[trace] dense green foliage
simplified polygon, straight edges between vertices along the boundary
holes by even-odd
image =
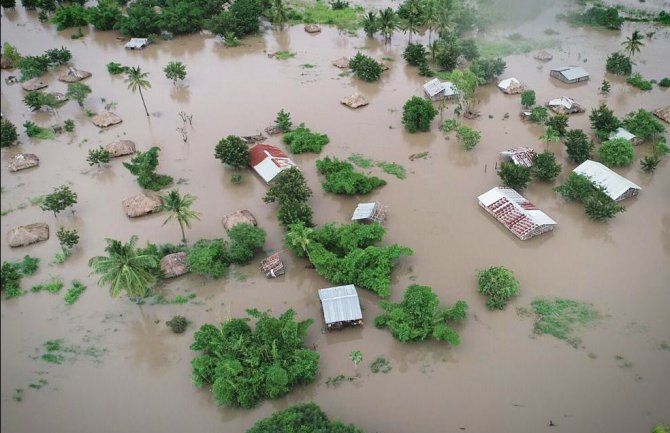
[[[124,35],[130,37],[145,37],[150,34],[160,34],[160,16],[154,11],[152,2],[148,0],[140,0],[133,3],[126,11],[126,15],[122,15],[117,21],[114,28],[119,31]]]
[[[620,29],[625,19],[619,15],[619,11],[613,7],[592,6],[583,13],[573,13],[567,18],[573,23],[598,27],[604,27],[610,29],[616,30]]]
[[[72,27],[80,27],[88,25],[88,12],[83,6],[75,3],[75,4],[62,5],[56,9],[56,11],[52,21],[56,26],[59,31]]]
[[[227,10],[224,9],[210,19],[207,25],[216,35],[225,35],[232,32],[238,37],[240,37],[258,32],[259,19],[263,10],[262,2],[259,0],[235,0]]]
[[[102,164],[108,164],[111,160],[111,153],[101,146],[97,149],[89,149],[87,158],[86,160],[90,166],[96,165],[100,168]]]
[[[93,25],[96,30],[104,31],[113,29],[121,17],[121,9],[118,3],[114,0],[99,0],[95,6],[88,9],[88,15],[89,22]]]
[[[337,421],[330,421],[325,413],[314,403],[305,403],[292,406],[288,408],[274,413],[270,416],[259,421],[250,429],[245,433],[362,433],[364,432],[352,425],[345,425]]]
[[[177,61],[177,62],[172,61],[167,64],[163,70],[165,74],[166,78],[173,81],[173,85],[176,85],[177,80],[184,80],[187,74],[186,70],[186,66],[181,62]],[[183,2],[179,4],[184,4]]]
[[[379,328],[388,328],[394,337],[401,342],[418,341],[432,338],[439,341],[445,341],[452,345],[458,345],[460,341],[460,336],[454,329],[450,327],[450,323],[457,324],[466,318],[467,302],[459,301],[450,308],[440,308],[438,297],[429,286],[411,285],[406,289],[401,303],[393,303],[381,301],[380,306],[384,313],[375,318],[375,326]]]
[[[77,301],[86,289],[87,287],[78,280],[72,280],[72,286],[67,291],[64,297],[65,302],[67,305],[71,305]]]
[[[290,309],[278,317],[274,317],[265,312],[261,313],[257,310],[247,310],[248,314],[257,320],[254,330],[248,325],[248,319],[235,318],[222,323],[220,328],[207,324],[202,326],[195,334],[191,350],[203,353],[192,360],[192,375],[194,384],[198,387],[211,385],[212,392],[218,404],[229,406],[253,407],[263,400],[277,398],[290,392],[295,386],[310,383],[317,377],[319,354],[315,351],[306,348],[304,341],[309,327],[312,323],[312,319],[296,322],[294,310]]]
[[[262,228],[246,223],[242,223],[235,226],[227,233],[231,241],[230,252],[230,258],[231,262],[240,265],[245,265],[251,262],[256,253],[262,250],[266,239],[266,232]]]
[[[614,166],[625,166],[631,164],[633,160],[634,154],[633,146],[630,141],[624,138],[617,138],[603,142],[599,150],[599,155],[602,162],[606,165],[611,167]]]
[[[312,230],[306,230],[303,223],[290,225],[285,242],[288,248],[301,257],[306,254],[318,273],[334,284],[352,284],[371,291],[382,297],[387,297],[390,293],[391,274],[396,260],[403,255],[413,255],[413,250],[397,245],[379,247],[374,245],[382,240],[385,232],[383,228],[377,223],[365,225],[355,223],[343,225],[327,224]],[[296,242],[300,237],[303,242]]]
[[[292,126],[292,120],[291,122],[290,112],[286,112],[282,108],[277,114],[275,121],[276,126],[283,132],[285,133],[290,131]]]
[[[23,125],[25,129],[27,136],[31,138],[42,139],[53,139],[55,136],[55,131],[51,128],[46,128],[38,126],[37,124],[31,121],[26,121]]]
[[[594,309],[591,304],[583,303],[567,299],[557,298],[551,298],[547,299],[536,299],[531,302],[531,306],[534,312],[537,316],[534,326],[534,333],[541,335],[548,334],[565,341],[577,348],[581,342],[581,338],[576,333],[578,329],[597,321],[602,317],[598,311]]]
[[[606,68],[607,72],[614,74],[626,76],[632,74],[632,62],[630,58],[618,52],[614,52],[607,57],[606,64]]]
[[[70,119],[66,119],[64,122],[63,126],[65,131],[68,132],[73,132],[75,129],[75,124],[74,120]]]
[[[326,180],[322,184],[325,191],[337,194],[349,195],[362,194],[367,194],[377,188],[387,184],[384,180],[374,176],[367,176],[361,173],[354,171],[354,167],[351,163],[334,158],[326,157],[325,159],[316,161],[316,166],[319,173],[326,176]]]
[[[623,127],[634,135],[643,140],[652,139],[658,134],[665,132],[665,127],[652,113],[641,108],[638,111],[627,114],[623,120]]]
[[[601,104],[598,109],[593,109],[589,117],[592,129],[595,131],[597,136],[602,139],[607,139],[611,133],[617,130],[621,126],[621,122],[614,114],[612,110],[608,108],[605,104]]]
[[[511,271],[503,267],[491,267],[477,273],[479,287],[478,292],[488,297],[486,305],[490,309],[497,309],[502,310],[511,298],[518,295],[519,291],[519,283]]]
[[[57,237],[62,248],[70,249],[77,245],[80,238],[78,233],[76,229],[68,230],[62,227],[57,231]]]
[[[248,146],[244,140],[237,136],[230,135],[219,141],[215,148],[215,157],[223,163],[236,168],[242,168],[248,166],[250,154]]]
[[[40,110],[43,106],[53,110],[62,103],[52,94],[39,91],[28,91],[25,95],[23,101],[25,105],[33,111]]]
[[[85,107],[83,103],[87,96],[92,92],[91,88],[87,85],[79,82],[69,83],[68,86],[66,95],[70,98],[76,101],[81,108]]]
[[[659,86],[662,87],[666,88],[670,87],[670,77],[663,77],[658,83]]]
[[[651,173],[655,171],[661,161],[661,157],[652,153],[651,155],[647,155],[640,159],[640,165],[642,170],[647,173]]]
[[[546,107],[542,106],[535,106],[531,108],[530,113],[529,120],[533,122],[540,123],[545,123],[549,117],[549,113]]]
[[[517,165],[512,162],[503,162],[499,167],[498,174],[504,185],[508,186],[517,190],[520,190],[526,188],[531,179],[531,172],[529,168],[519,165]]]
[[[157,191],[173,182],[173,178],[169,176],[155,173],[158,163],[158,154],[161,148],[153,147],[145,152],[137,152],[130,162],[123,162],[123,164],[131,173],[137,177],[138,184],[143,188],[155,191]]]
[[[567,132],[568,122],[569,116],[566,114],[557,114],[545,120],[545,125],[553,128],[553,130],[557,132],[560,137],[564,137]]]
[[[536,95],[534,90],[526,90],[521,93],[521,102],[522,106],[528,108],[536,104]]]
[[[263,199],[266,203],[279,202],[278,220],[285,226],[292,224],[301,222],[308,226],[312,226],[312,210],[307,202],[312,193],[302,173],[298,168],[292,167],[292,168],[284,170],[276,176]]]
[[[602,187],[596,185],[587,177],[573,172],[566,179],[562,185],[554,188],[555,191],[562,195],[565,199],[570,200],[581,201],[585,206],[585,212],[589,218],[599,221],[614,217],[618,213],[622,212],[626,209],[619,205],[607,195]]]
[[[554,153],[547,151],[541,153],[536,155],[533,160],[533,164],[531,170],[532,175],[537,179],[549,182],[553,181],[561,172],[561,165],[557,163]]]
[[[51,194],[46,195],[43,202],[40,206],[41,209],[45,211],[52,211],[55,216],[62,211],[72,206],[77,203],[77,193],[73,192],[68,185],[61,185],[60,187],[56,187]]]
[[[609,219],[614,217],[618,213],[623,212],[625,209],[609,197],[604,194],[597,193],[587,197],[584,201],[584,209],[587,216],[592,219],[598,221]]]
[[[12,69],[18,66],[21,59],[21,56],[19,52],[16,47],[12,45],[5,41],[2,45],[2,57],[4,61],[8,68],[8,69]]]
[[[106,65],[106,67],[110,75],[117,75],[119,74],[128,72],[129,68],[129,67],[121,65],[120,63],[112,62],[111,62]]]
[[[184,333],[189,323],[189,322],[184,316],[178,315],[167,321],[166,320],[166,325],[171,329],[173,333],[179,334]]]
[[[506,62],[500,58],[495,58],[493,59],[478,59],[472,62],[469,68],[480,80],[481,83],[489,83],[495,80],[500,75],[503,73],[506,67]]]
[[[466,150],[471,150],[479,143],[481,138],[481,134],[478,130],[470,128],[466,126],[461,126],[456,129],[456,133],[459,140],[463,145]]]
[[[222,239],[215,239],[209,240],[205,239],[201,239],[194,244],[188,251],[187,260],[189,267],[193,273],[210,277],[216,279],[220,278],[227,273],[231,260],[227,242]]]
[[[4,148],[9,147],[15,144],[18,139],[18,135],[16,127],[11,121],[6,118],[2,118],[0,121],[0,148]]]
[[[629,84],[640,89],[640,90],[647,91],[651,90],[653,86],[651,81],[645,79],[640,75],[642,74],[635,72],[625,81]]]
[[[424,46],[420,43],[413,44],[408,44],[403,53],[403,57],[407,62],[409,64],[413,66],[418,66],[426,62],[426,51]]]
[[[568,159],[578,164],[579,164],[591,158],[591,155],[594,145],[587,135],[582,129],[575,129],[567,131],[564,142]]]
[[[439,112],[433,107],[433,106],[431,101],[415,96],[406,101],[403,107],[402,123],[404,124],[407,131],[411,133],[414,133],[418,131],[429,131],[431,122]]]
[[[349,67],[355,75],[365,81],[371,82],[379,80],[383,71],[381,64],[372,58],[359,52],[349,61]]]
[[[570,200],[583,201],[595,192],[597,189],[590,179],[583,175],[572,172],[566,179],[563,184],[553,189],[562,195],[565,199]]]
[[[283,136],[283,142],[288,145],[288,147],[291,152],[296,154],[309,152],[320,153],[323,147],[329,143],[329,137],[325,134],[313,132],[302,124],[301,125]]]
[[[22,277],[23,277],[22,268],[20,263],[15,263],[3,261],[0,270],[0,289],[4,294],[4,299],[10,299],[21,295],[24,293],[20,286]]]
[[[16,1],[14,0],[1,0],[0,2],[0,6],[5,9],[10,9],[15,8],[16,4]]]

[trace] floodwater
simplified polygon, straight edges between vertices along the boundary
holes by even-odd
[[[24,289],[55,276],[81,280],[89,287],[78,302],[68,308],[60,295],[30,294],[1,303],[1,430],[6,433],[171,432],[243,432],[260,419],[291,404],[314,400],[329,414],[371,432],[399,433],[492,432],[645,432],[670,418],[670,353],[660,346],[670,341],[670,167],[666,159],[652,176],[639,171],[638,159],[650,151],[648,143],[637,148],[635,165],[618,171],[644,188],[638,197],[625,201],[626,211],[607,223],[590,222],[579,205],[563,202],[547,184],[533,183],[523,194],[560,223],[554,232],[521,243],[477,206],[476,196],[499,183],[494,169],[499,151],[519,144],[542,150],[541,128],[518,120],[519,96],[505,96],[492,86],[479,89],[481,118],[467,122],[482,131],[482,142],[470,153],[437,130],[439,115],[430,133],[406,134],[400,121],[403,102],[420,92],[424,80],[400,58],[407,37],[396,33],[390,46],[328,28],[313,36],[298,26],[245,40],[243,46],[227,49],[213,38],[194,35],[156,44],[140,52],[125,51],[115,32],[87,32],[82,40],[70,40],[71,30],[58,33],[21,9],[2,15],[2,40],[15,44],[23,55],[65,45],[72,51],[74,66],[94,73],[86,82],[94,90],[85,107],[97,112],[111,102],[124,123],[100,132],[73,101],[53,114],[28,112],[18,85],[4,85],[8,71],[2,71],[2,112],[18,126],[28,119],[46,126],[72,117],[77,131],[50,141],[33,141],[21,134],[21,146],[2,150],[2,210],[17,209],[1,219],[3,261],[31,254],[43,259],[39,273],[23,281]],[[363,290],[364,328],[323,334],[316,290],[329,285],[302,261],[285,254],[287,276],[267,281],[253,263],[216,282],[190,275],[169,282],[160,289],[169,297],[191,291],[198,296],[186,305],[134,305],[124,298],[112,300],[88,273],[87,259],[103,253],[106,238],[125,240],[136,233],[143,242],[179,242],[177,225],[162,226],[163,215],[127,220],[119,203],[140,190],[133,176],[115,159],[107,169],[90,169],[85,161],[87,150],[121,138],[134,140],[140,150],[161,147],[159,172],[183,179],[179,189],[199,197],[193,208],[203,214],[187,234],[190,241],[225,236],[220,217],[235,210],[249,209],[268,233],[267,251],[282,249],[282,232],[276,220],[276,207],[260,200],[267,187],[249,171],[240,185],[230,183],[231,172],[212,156],[216,142],[229,134],[252,135],[262,131],[282,108],[292,113],[292,120],[331,136],[323,154],[344,158],[354,153],[404,165],[409,173],[404,181],[372,169],[389,183],[364,200],[379,200],[390,207],[386,240],[413,247],[415,255],[401,260],[394,273],[391,301],[399,300],[405,287],[414,283],[432,286],[446,305],[463,298],[469,305],[469,317],[460,328],[462,345],[450,349],[435,343],[400,344],[371,324],[379,310],[377,297]],[[314,383],[251,410],[217,408],[210,392],[191,385],[192,334],[199,326],[242,315],[250,306],[279,313],[292,306],[301,318],[315,319],[306,341],[321,353],[320,375]],[[591,109],[604,101],[620,116],[641,107],[650,111],[670,101],[670,93],[655,86],[651,92],[640,92],[604,72],[604,60],[635,27],[649,32],[648,25],[625,25],[621,33],[573,28],[552,19],[559,10],[554,5],[528,21],[502,26],[495,31],[542,38],[548,26],[560,32],[561,46],[551,49],[555,60],[542,65],[529,54],[508,56],[505,76],[515,76],[537,92],[538,103],[566,94]],[[549,336],[532,336],[532,320],[514,312],[538,296],[558,296],[593,303],[606,317],[598,326],[583,332],[579,350]],[[476,289],[475,271],[494,265],[511,267],[522,284],[521,295],[503,312],[488,312]],[[316,223],[347,222],[358,200],[323,193],[314,165],[315,154],[295,156],[312,188]],[[341,75],[330,61],[359,50],[395,59],[381,81],[371,84]],[[668,76],[669,30],[659,28],[637,57],[637,68],[647,79]],[[80,197],[74,214],[51,215],[26,202],[68,181]],[[59,366],[33,358],[45,341],[60,338],[67,344],[107,350],[98,360],[82,355]],[[144,93],[152,117],[146,119],[139,96],[128,91],[122,78],[109,76],[104,65],[111,61],[143,67],[153,87]],[[16,225],[42,221],[51,224],[51,240],[20,249],[8,249],[4,233]],[[81,243],[64,265],[48,265],[59,246],[54,234],[59,224],[79,230]],[[548,78],[550,66],[581,64],[591,73],[592,81],[572,87]],[[355,374],[347,355],[354,349],[364,353],[360,380],[334,388],[326,386],[327,377]],[[38,168],[9,174],[5,162],[16,152],[36,153],[42,162]],[[189,74],[183,85],[174,87],[161,70],[172,59],[186,63]],[[370,105],[354,112],[337,102],[357,90],[371,100]],[[184,335],[173,335],[163,323],[179,313],[194,323]],[[394,366],[390,373],[372,375],[366,365],[381,354]],[[194,115],[186,143],[181,142],[179,110]],[[559,144],[548,145],[564,163],[563,179],[572,168]],[[268,58],[266,51],[295,51],[296,57],[284,61]],[[588,113],[571,116],[570,127],[588,129]],[[613,83],[611,94],[605,98],[596,91],[604,77]],[[46,76],[50,91],[66,91],[53,73]],[[49,381],[40,391],[27,387],[42,377]],[[16,388],[26,389],[22,403],[11,398]],[[429,158],[409,161],[409,155],[429,151]],[[267,142],[282,145],[276,136]],[[453,105],[443,115],[452,116]]]

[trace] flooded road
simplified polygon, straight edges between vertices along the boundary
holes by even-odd
[[[69,39],[75,28],[60,33],[21,9],[2,13],[2,38],[26,55],[65,45],[72,51],[74,66],[94,73],[86,82],[94,91],[84,105],[96,113],[111,103],[124,122],[101,132],[73,101],[52,114],[28,112],[19,86],[3,84],[10,71],[2,70],[2,113],[18,126],[28,119],[44,126],[74,118],[77,130],[48,141],[34,141],[21,134],[21,145],[2,150],[2,210],[15,209],[1,219],[3,261],[29,254],[43,259],[37,275],[23,280],[24,290],[58,275],[67,284],[61,295],[30,294],[1,303],[1,429],[3,433],[174,432],[244,432],[260,419],[293,403],[314,400],[331,416],[371,432],[399,433],[492,432],[645,432],[670,418],[670,351],[661,348],[670,341],[670,162],[664,161],[653,176],[640,171],[638,159],[651,151],[649,143],[637,147],[635,164],[617,171],[642,187],[639,197],[624,201],[627,210],[606,224],[589,221],[579,204],[565,203],[551,189],[555,184],[534,183],[522,194],[559,223],[555,231],[522,243],[478,207],[476,197],[499,183],[494,168],[500,151],[517,145],[543,149],[541,127],[519,121],[520,97],[504,95],[491,85],[478,89],[480,117],[467,123],[483,132],[481,143],[471,152],[464,151],[453,134],[445,138],[435,119],[430,133],[407,134],[401,125],[402,106],[409,97],[422,94],[423,78],[401,58],[407,36],[397,32],[390,46],[325,27],[319,35],[308,35],[300,25],[244,40],[241,47],[226,48],[214,38],[194,35],[152,45],[142,51],[125,51],[115,32],[87,32],[82,40]],[[462,344],[451,349],[435,343],[401,344],[371,323],[379,311],[377,296],[361,291],[365,327],[325,335],[316,290],[331,285],[306,266],[307,262],[284,253],[287,276],[267,281],[253,263],[216,282],[188,275],[161,286],[167,297],[193,292],[198,296],[186,305],[134,305],[124,298],[112,299],[89,273],[88,258],[104,253],[105,238],[126,240],[135,233],[143,244],[180,241],[177,225],[162,226],[164,215],[127,219],[120,201],[141,191],[134,177],[115,159],[107,169],[88,168],[87,151],[120,138],[134,140],[140,150],[161,147],[159,171],[180,180],[179,191],[199,197],[193,207],[203,215],[187,233],[188,241],[225,236],[220,217],[240,209],[249,209],[268,233],[266,251],[281,251],[283,234],[276,219],[276,207],[261,201],[267,187],[249,170],[239,186],[229,182],[232,172],[213,157],[215,143],[226,135],[253,135],[262,131],[283,107],[294,120],[331,137],[321,156],[347,157],[354,153],[406,166],[408,178],[401,180],[372,169],[389,183],[362,201],[379,201],[389,206],[386,241],[410,246],[416,254],[400,261],[394,273],[391,300],[398,301],[409,284],[431,285],[446,305],[462,299],[469,303],[469,317],[460,328]],[[279,313],[292,306],[301,318],[315,319],[306,341],[321,353],[320,377],[312,384],[251,410],[218,408],[209,390],[198,390],[191,384],[192,334],[201,325],[240,316],[250,307]],[[501,34],[518,32],[527,37],[541,37],[548,26],[559,32],[560,46],[549,49],[555,59],[545,64],[532,59],[532,53],[507,57],[506,77],[515,76],[537,93],[538,104],[566,94],[586,107],[587,113],[570,116],[570,128],[589,130],[588,111],[604,100],[619,117],[642,107],[650,111],[670,102],[670,90],[658,88],[643,93],[604,71],[604,60],[634,29],[649,30],[647,25],[626,23],[621,32],[571,28],[553,19],[559,9],[551,8],[530,21],[496,29]],[[549,336],[532,336],[532,320],[514,312],[540,296],[557,296],[592,303],[606,317],[597,327],[583,332],[579,350]],[[512,269],[521,283],[521,294],[505,311],[489,312],[476,291],[476,270],[499,264]],[[318,155],[295,155],[314,193],[315,223],[347,222],[359,200],[323,193],[314,163]],[[669,76],[670,30],[659,27],[636,58],[636,69],[648,80]],[[374,57],[395,59],[379,83],[365,83],[341,74],[330,62],[360,50]],[[28,202],[68,181],[80,196],[74,216],[64,212],[57,219]],[[109,76],[104,65],[112,61],[149,71],[152,88],[144,93],[151,118],[146,118],[139,96],[128,91],[122,77]],[[61,338],[68,344],[107,350],[100,357],[77,356],[59,366],[37,359],[44,341]],[[52,235],[49,241],[18,249],[8,248],[5,235],[12,227],[33,222],[48,222]],[[48,265],[59,248],[55,233],[59,225],[79,230],[81,242],[64,265]],[[549,78],[551,66],[580,64],[592,74],[589,82],[569,87]],[[324,384],[329,377],[355,374],[347,355],[353,350],[363,351],[360,380],[333,388]],[[39,168],[9,174],[6,161],[18,152],[38,154]],[[183,85],[173,86],[161,69],[172,60],[185,62],[189,74]],[[61,296],[76,277],[89,287],[76,304],[66,307]],[[194,322],[184,335],[174,335],[163,323],[179,313]],[[370,105],[353,112],[338,102],[356,90],[370,100]],[[393,368],[388,374],[371,374],[366,366],[380,354],[389,359]],[[187,143],[181,142],[179,110],[194,116]],[[564,168],[557,185],[572,169],[560,144],[550,144]],[[46,75],[47,91],[65,92],[66,85],[56,80],[58,70]],[[297,53],[293,59],[276,60],[266,54],[280,49]],[[606,98],[597,90],[604,77],[613,84]],[[40,391],[27,387],[41,377],[49,381]],[[410,161],[409,155],[429,151],[428,158]],[[19,387],[26,391],[20,403],[11,398]],[[266,141],[283,147],[277,136]],[[452,104],[442,114],[452,117]]]

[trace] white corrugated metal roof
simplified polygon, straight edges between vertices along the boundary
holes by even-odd
[[[148,39],[146,38],[131,38],[130,41],[125,44],[125,48],[132,48],[130,49],[142,48],[148,45]]]
[[[359,203],[356,208],[351,219],[356,220],[368,219],[372,217],[376,204],[377,203]]]
[[[295,163],[289,158],[278,157],[272,156],[269,152],[264,151],[266,158],[256,165],[252,167],[264,180],[268,183],[283,170],[295,166]]]
[[[442,91],[445,96],[452,96],[457,94],[457,90],[453,83],[449,82],[441,82],[436,78],[431,80],[423,85],[424,90],[429,97],[433,97],[439,95]]]
[[[632,141],[636,139],[637,138],[636,136],[625,129],[620,127],[614,132],[609,136],[610,139],[623,138],[627,140]]]
[[[532,148],[524,147],[515,147],[517,148],[508,149],[499,153],[503,156],[511,159],[516,165],[520,165],[526,167],[531,167],[536,153]]]
[[[577,66],[564,66],[566,67],[553,68],[552,71],[556,71],[561,73],[565,78],[569,80],[573,80],[589,76],[589,74],[584,68]]]
[[[568,110],[570,110],[575,103],[575,101],[571,98],[564,96],[562,96],[562,97],[550,100],[547,104],[549,106],[562,106],[566,108]]]
[[[327,288],[318,290],[319,297],[322,305],[326,324],[345,321],[352,321],[362,319],[362,314],[359,299],[354,285],[347,285]]]
[[[541,225],[556,225],[557,223],[542,211],[538,209],[524,197],[519,194],[516,190],[506,187],[495,187],[478,197],[479,202],[484,206],[487,207],[499,200],[504,198],[511,202],[518,212],[525,215],[536,224]]]
[[[586,160],[572,171],[574,172],[589,177],[591,181],[603,187],[607,195],[614,200],[618,200],[623,194],[631,188],[640,190],[641,187],[618,174],[602,164],[591,160]]]
[[[512,86],[518,86],[520,85],[520,81],[515,78],[511,77],[512,78],[505,79],[501,81],[498,83],[498,87],[503,90],[506,90]]]

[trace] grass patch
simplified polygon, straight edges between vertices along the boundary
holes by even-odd
[[[406,179],[406,170],[403,166],[396,163],[390,163],[382,161],[377,162],[377,166],[381,168],[385,173],[395,176],[400,179]]]
[[[38,293],[42,291],[47,291],[51,293],[57,293],[61,290],[64,285],[63,281],[59,278],[53,278],[50,282],[38,285],[31,288],[31,292]]]
[[[361,19],[365,12],[364,8],[360,6],[343,8],[344,9],[332,9],[329,4],[323,1],[316,1],[315,3],[297,2],[291,2],[291,4],[296,10],[292,12],[289,16],[292,23],[302,22],[312,24],[318,24],[333,25],[342,30],[353,31],[361,27]]]
[[[284,50],[280,51],[277,51],[275,55],[276,58],[280,60],[286,60],[290,58],[295,57],[296,53],[288,51],[282,51]]]
[[[159,294],[156,298],[152,305],[165,305],[180,304],[184,304],[188,302],[196,297],[196,293],[192,293],[185,296],[180,295],[176,295],[175,297],[170,299],[165,297],[163,294]]]
[[[44,195],[40,195],[29,199],[30,204],[35,206],[39,206],[43,204],[46,198],[46,196]]]
[[[48,384],[48,381],[44,379],[40,379],[38,382],[29,384],[29,387],[37,390],[41,389],[43,387]]]
[[[639,73],[635,73],[625,81],[635,87],[641,89],[639,90],[647,91],[651,90],[653,86],[651,81],[644,79]]]
[[[64,298],[67,305],[71,305],[77,301],[81,295],[87,288],[78,280],[72,280],[72,287],[68,289],[68,290]]]
[[[299,66],[304,69],[311,69],[316,68],[316,65],[314,64],[303,64]]]
[[[524,54],[535,50],[555,47],[559,45],[559,41],[557,38],[539,39],[532,39],[524,37],[518,34],[514,34],[507,38],[495,40],[480,39],[475,42],[481,57],[485,58],[502,57],[517,54]],[[446,79],[441,77],[441,79]]]
[[[20,402],[23,400],[24,390],[20,388],[17,389],[16,388],[12,397],[15,401]]]
[[[350,376],[346,376],[342,374],[340,374],[334,377],[329,377],[326,381],[326,385],[336,387],[347,381],[352,382],[357,379],[355,378],[357,377]]]
[[[582,339],[576,335],[578,329],[598,321],[602,317],[598,311],[594,309],[592,305],[571,300],[558,298],[552,298],[550,299],[537,299],[531,302],[531,306],[537,317],[534,326],[534,333],[541,335],[548,334],[565,341],[577,349]]]
[[[382,373],[387,374],[392,368],[389,361],[385,358],[379,355],[370,365],[370,370],[374,373]]]
[[[348,159],[348,161],[361,168],[370,168],[374,166],[374,160],[369,158],[366,158],[364,155],[357,153],[351,155]]]
[[[41,359],[47,362],[57,364],[61,364],[64,360],[64,356],[59,354],[48,353],[41,355]]]

